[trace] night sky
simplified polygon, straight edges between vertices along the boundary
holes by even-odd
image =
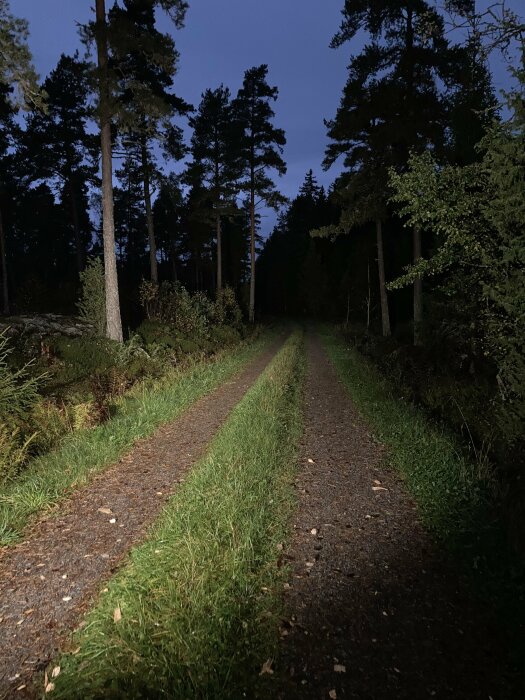
[[[204,90],[225,83],[235,95],[247,68],[264,63],[269,64],[269,83],[278,86],[280,93],[275,108],[277,125],[285,130],[288,142],[284,153],[289,173],[278,181],[279,188],[289,197],[295,196],[307,170],[312,167],[320,183],[328,186],[337,174],[336,167],[324,174],[321,164],[326,144],[326,131],[322,119],[334,117],[346,78],[346,67],[349,61],[350,46],[333,51],[328,44],[339,26],[343,0],[191,0],[185,28],[175,33],[176,44],[181,55],[179,72],[176,78],[175,91],[190,103],[197,105]],[[75,23],[84,23],[93,16],[91,0],[10,0],[13,14],[28,19],[30,24],[30,44],[38,71],[43,78],[56,64],[61,53],[73,53],[80,45]],[[495,84],[499,89],[506,84],[505,69],[500,60],[494,60]],[[263,233],[268,233],[276,217],[270,213],[262,222]],[[513,0],[509,4],[518,10],[524,0]],[[163,29],[169,32],[171,23],[167,20],[160,23]],[[359,40],[351,47],[354,51],[360,48]],[[113,0],[107,0],[108,8]]]

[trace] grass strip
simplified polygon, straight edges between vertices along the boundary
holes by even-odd
[[[462,455],[454,437],[415,406],[402,400],[388,380],[370,361],[348,345],[340,334],[333,328],[322,328],[320,335],[329,356],[359,411],[371,426],[377,438],[387,446],[389,461],[403,478],[409,491],[419,506],[419,511],[426,526],[446,548],[469,577],[473,591],[495,614],[495,619],[501,619],[505,637],[509,640],[511,672],[522,678],[523,671],[525,571],[522,561],[508,544],[507,534],[494,504],[493,486],[487,479],[485,463],[478,464]]]
[[[214,389],[244,367],[269,345],[275,335],[268,331],[253,342],[248,341],[237,348],[219,353],[214,359],[200,362],[190,368],[174,370],[153,385],[138,387],[120,400],[116,406],[116,414],[107,422],[97,427],[73,433],[65,437],[57,449],[32,461],[19,477],[5,485],[0,492],[0,545],[9,545],[19,541],[26,526],[37,515],[68,497],[74,489],[84,486],[97,474],[113,463],[129,450],[136,440],[149,436],[161,425],[175,419],[194,402]]]
[[[451,544],[480,535],[480,528],[486,527],[488,506],[486,485],[477,470],[477,465],[461,455],[454,438],[438,425],[434,424],[416,407],[402,400],[388,381],[370,361],[348,345],[339,333],[334,330],[323,328],[320,333],[323,344],[340,377],[360,412],[371,425],[375,434],[389,449],[389,460],[403,477],[409,490],[417,501],[426,526],[441,538],[445,539]]]
[[[80,632],[76,634],[71,646],[79,648],[55,662],[61,668],[52,697],[59,698],[229,698],[256,697],[260,666],[275,652],[284,570],[279,568],[278,557],[294,503],[292,484],[296,468],[296,451],[301,431],[301,405],[305,362],[302,333],[295,333],[234,411],[213,442],[208,453],[174,495],[146,542],[132,551],[129,565],[113,578]]]

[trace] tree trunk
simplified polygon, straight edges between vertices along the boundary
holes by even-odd
[[[103,225],[105,280],[106,304],[106,331],[107,337],[118,342],[123,341],[115,247],[114,212],[112,173],[112,153],[111,130],[110,99],[108,77],[108,58],[107,29],[105,9],[105,0],[96,0],[96,34],[99,74],[101,145],[102,167],[102,203]]]
[[[418,276],[414,281],[413,290],[413,302],[414,324],[414,345],[418,346],[422,345],[421,327],[423,315],[422,282],[422,278]],[[421,258],[422,245],[421,244],[421,231],[418,226],[414,226],[413,231],[413,261],[416,265]]]
[[[255,318],[255,193],[254,189],[253,176],[252,177],[252,183],[250,197],[251,195],[250,204],[250,222],[251,226],[250,233],[250,260],[251,264],[250,287],[249,312],[249,322],[254,324]]]
[[[77,200],[75,194],[75,190],[72,177],[71,179],[70,177],[68,185],[72,221],[74,232],[77,266],[77,270],[79,273],[83,271],[85,266],[85,252],[83,247],[78,212]]]
[[[382,222],[379,220],[376,221],[376,231],[378,258],[379,283],[380,293],[381,314],[382,318],[382,331],[383,337],[389,337],[391,333],[388,300],[385,277],[383,240],[382,231]]]
[[[158,284],[158,270],[157,253],[151,200],[149,162],[147,147],[144,135],[141,139],[141,152],[143,175],[143,185],[147,227],[150,252],[150,276],[153,283]]]
[[[8,282],[7,273],[7,258],[6,253],[5,238],[1,208],[0,209],[0,254],[2,277],[3,303],[2,309],[4,315],[9,315],[10,311]]]
[[[221,219],[219,213],[216,217],[216,225],[217,247],[217,293],[220,293],[222,290],[222,242]]]

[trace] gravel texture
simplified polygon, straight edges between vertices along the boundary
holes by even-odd
[[[80,624],[83,616],[107,580],[121,564],[127,552],[145,537],[147,531],[188,469],[201,457],[213,436],[274,355],[278,347],[277,342],[242,371],[209,395],[197,401],[178,419],[160,429],[151,437],[138,442],[129,454],[96,478],[90,485],[78,491],[53,515],[39,521],[24,542],[12,549],[4,549],[0,555],[0,698],[40,697],[41,689],[32,688],[31,680],[35,673],[42,670],[67,641],[72,630]]]
[[[295,519],[293,540],[283,554],[293,572],[285,591],[286,617],[282,624],[280,658],[275,668],[276,698],[353,698],[361,700],[418,700],[426,698],[504,700],[525,696],[510,689],[503,671],[499,650],[505,647],[498,635],[498,626],[469,592],[468,584],[424,530],[418,518],[418,511],[398,476],[388,467],[384,448],[376,442],[353,405],[316,337],[308,338],[309,370],[307,381],[302,466],[297,482],[300,504]]]

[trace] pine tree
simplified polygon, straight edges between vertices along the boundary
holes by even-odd
[[[201,201],[202,216],[214,220],[216,237],[216,261],[217,265],[216,286],[218,293],[222,288],[222,235],[221,222],[223,218],[236,214],[235,200],[239,187],[240,170],[238,150],[239,135],[237,126],[233,118],[229,89],[222,85],[214,90],[207,89],[203,94],[201,102],[195,115],[190,118],[190,125],[193,129],[191,141],[191,152],[193,160],[185,179],[189,183],[201,182],[205,189]],[[210,203],[211,211],[207,208]]]
[[[444,35],[444,23],[439,13],[424,0],[346,0],[340,29],[332,41],[332,47],[338,47],[354,39],[358,32],[365,31],[371,39],[362,52],[351,60],[348,81],[335,119],[327,123],[331,143],[327,150],[325,164],[328,168],[340,155],[344,155],[349,174],[343,181],[347,215],[342,224],[343,229],[370,220],[376,220],[376,226],[383,323],[383,333],[389,333],[389,326],[383,264],[381,223],[385,216],[387,198],[387,174],[390,167],[405,169],[410,152],[444,145],[445,109],[436,84],[438,79],[449,81],[449,48]],[[422,287],[420,278],[414,281],[414,342],[419,345],[422,317]],[[421,233],[418,227],[413,228],[413,255],[416,262],[421,256]]]
[[[8,0],[0,0],[0,118],[2,122],[0,138],[0,159],[5,159],[8,141],[17,129],[12,118],[14,108],[34,106],[43,107],[44,97],[38,86],[38,76],[33,67],[31,54],[27,42],[29,33],[27,21],[11,14]],[[7,183],[0,181],[0,265],[2,274],[3,308],[4,313],[8,314],[10,310],[5,228],[2,210],[2,196]],[[4,166],[1,173],[7,173]],[[5,132],[7,126],[11,133]]]
[[[152,180],[156,174],[152,163],[152,148],[158,142],[170,156],[178,160],[184,153],[181,129],[171,124],[175,115],[186,114],[191,107],[171,92],[177,68],[178,56],[173,39],[169,34],[162,33],[156,28],[155,3],[150,0],[124,0],[124,9],[115,5],[109,13],[111,54],[118,86],[118,106],[117,123],[126,140],[136,145],[137,155],[143,174],[143,191],[150,253],[150,274],[153,282],[158,283],[158,268],[154,220],[152,206]],[[183,13],[176,20],[177,26],[181,26],[183,17]]]
[[[95,183],[98,166],[96,159],[98,149],[96,138],[88,132],[87,124],[90,114],[88,103],[88,65],[78,59],[78,54],[73,57],[62,55],[56,67],[44,82],[43,89],[47,96],[47,108],[45,113],[34,109],[29,116],[19,152],[22,167],[27,171],[31,182],[46,181],[53,183],[62,198],[71,223],[78,271],[82,271],[85,263],[87,246],[91,238],[91,226],[89,221],[87,196],[88,186]]]
[[[249,319],[253,324],[255,317],[255,257],[256,229],[256,207],[262,203],[277,209],[286,201],[278,192],[268,174],[268,170],[275,170],[280,176],[286,172],[286,165],[282,157],[283,148],[286,143],[285,132],[275,127],[271,122],[275,115],[271,103],[277,101],[278,89],[267,84],[268,65],[262,65],[245,71],[243,84],[233,104],[235,118],[242,130],[241,157],[245,180],[242,188],[248,193],[250,204],[250,261],[251,265],[249,311]]]
[[[106,296],[107,330],[108,337],[122,342],[122,331],[115,250],[115,239],[112,158],[112,124],[122,105],[116,97],[119,77],[114,65],[110,63],[110,49],[113,40],[118,43],[122,36],[119,25],[109,27],[106,12],[105,0],[96,0],[96,21],[81,30],[84,39],[88,42],[95,40],[97,47],[97,56],[98,64],[96,72],[99,99],[98,110],[101,132],[102,176],[102,202]],[[188,4],[183,0],[141,0],[141,4],[147,9],[162,8],[172,19],[176,26],[181,26]]]
[[[123,341],[115,247],[115,235],[113,183],[112,148],[112,112],[114,103],[109,68],[108,28],[105,5],[105,0],[96,0],[96,24],[90,28],[95,38],[97,46],[98,68],[97,72],[99,97],[98,114],[100,125],[100,130],[102,165],[102,206],[105,283],[106,289],[106,331],[108,338],[119,342]]]
[[[44,96],[38,86],[38,77],[33,67],[31,54],[27,42],[29,33],[27,21],[16,17],[11,14],[8,0],[0,0],[0,82],[11,88],[16,86],[18,90],[12,101],[15,106],[44,106]],[[10,97],[15,93],[10,93]]]
[[[9,99],[10,88],[0,82],[0,268],[2,283],[2,310],[5,315],[9,314],[10,308],[8,273],[5,222],[5,207],[8,194],[8,186],[13,163],[13,156],[9,154],[8,149],[16,143],[19,130],[14,119],[15,111]]]

